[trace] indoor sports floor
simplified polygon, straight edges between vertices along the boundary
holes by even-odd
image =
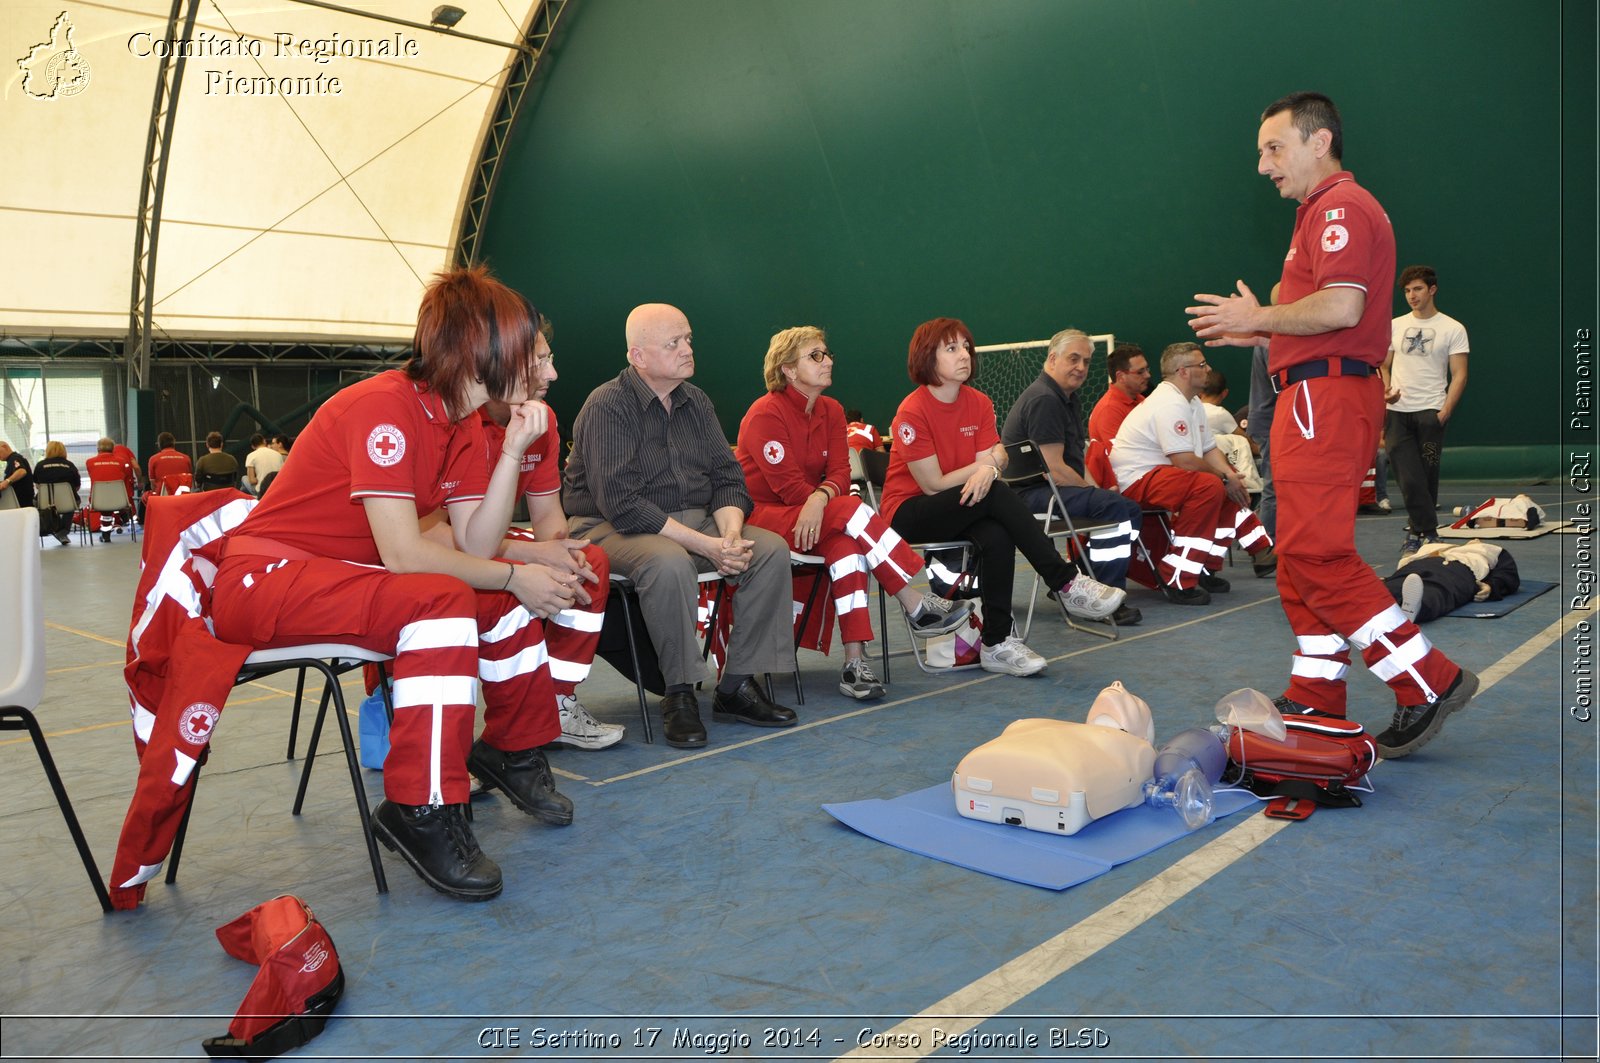
[[[1154,707],[1159,739],[1209,718],[1217,697],[1242,685],[1280,693],[1293,643],[1269,580],[1255,580],[1241,555],[1230,593],[1204,608],[1182,608],[1135,589],[1146,620],[1113,643],[1067,629],[1046,601],[1028,642],[1052,661],[1043,678],[921,674],[905,653],[906,629],[891,616],[892,687],[881,703],[853,703],[836,693],[837,660],[801,653],[807,697],[798,728],[773,732],[709,720],[710,746],[694,753],[642,742],[632,685],[602,662],[579,693],[595,715],[630,726],[625,743],[601,752],[555,751],[550,758],[578,811],[571,828],[542,827],[495,796],[475,802],[475,833],[506,874],[503,896],[478,905],[443,898],[385,850],[390,893],[376,895],[339,750],[324,743],[303,816],[289,814],[301,762],[283,758],[293,683],[286,675],[234,691],[216,736],[176,885],[154,881],[142,909],[102,916],[25,735],[0,740],[1,1056],[8,1059],[200,1058],[200,1040],[223,1032],[256,972],[220,949],[212,930],[275,894],[296,893],[316,911],[336,943],[348,984],[334,1021],[294,1059],[908,1058],[1323,1059],[1595,1059],[1596,1048],[1596,724],[1570,717],[1572,668],[1592,643],[1593,609],[1570,611],[1578,535],[1509,542],[1523,577],[1564,584],[1499,620],[1442,618],[1425,633],[1483,679],[1481,695],[1419,754],[1375,768],[1365,806],[1286,823],[1247,810],[1062,893],[993,878],[877,843],[833,821],[822,803],[899,795],[944,781],[963,754],[1026,715],[1081,720],[1099,688],[1117,678]],[[49,682],[40,716],[102,871],[107,872],[136,771],[120,669],[138,558],[123,535],[109,544],[44,550]],[[1400,512],[1358,520],[1358,545],[1382,575],[1393,570],[1405,522]],[[1393,707],[1380,683],[1352,667],[1352,716],[1382,731]],[[1481,500],[1489,485],[1446,483],[1443,507]],[[1557,487],[1529,489],[1561,517]],[[1019,564],[1018,603],[1025,606],[1030,572]],[[360,675],[346,677],[353,710]],[[382,778],[365,773],[375,802]]]

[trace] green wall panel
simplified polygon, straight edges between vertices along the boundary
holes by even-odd
[[[1451,429],[1451,444],[1520,445],[1556,443],[1559,358],[1561,14],[1554,0],[1464,0],[1437,4],[1151,0],[808,0],[576,0],[514,137],[487,227],[486,258],[555,319],[560,380],[551,398],[567,425],[590,389],[623,366],[622,322],[632,305],[661,299],[683,307],[696,331],[697,382],[713,395],[729,433],[761,389],[760,360],[772,331],[801,322],[822,325],[840,356],[832,394],[883,424],[908,389],[904,349],[915,324],[942,313],[966,319],[981,343],[1042,338],[1067,325],[1117,333],[1152,352],[1189,335],[1182,309],[1195,291],[1228,291],[1238,277],[1264,295],[1278,275],[1294,212],[1254,170],[1257,115],[1283,92],[1311,87],[1333,96],[1346,118],[1345,160],[1395,220],[1401,265],[1424,260],[1441,272],[1440,306],[1468,325],[1474,354],[1468,398]],[[1247,391],[1245,351],[1214,351],[1241,404]]]

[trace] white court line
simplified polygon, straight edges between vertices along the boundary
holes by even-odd
[[[860,1048],[838,1059],[920,1059],[932,1054],[932,1031],[936,1026],[946,1038],[964,1033],[997,1015],[1144,923],[1260,846],[1292,822],[1253,816],[1066,930],[954,992],[917,1015],[880,1034],[877,1044],[916,1043],[926,1049]],[[1480,673],[1480,695],[1565,635],[1579,621],[1596,611],[1593,603],[1588,610],[1569,612]]]

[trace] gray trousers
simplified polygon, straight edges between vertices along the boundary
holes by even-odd
[[[699,574],[716,571],[713,563],[658,534],[625,534],[599,517],[573,517],[568,521],[571,536],[589,540],[606,551],[613,571],[630,579],[637,589],[643,615],[667,685],[695,684],[715,677],[701,656],[701,643],[695,635]],[[746,524],[741,537],[754,542],[752,562],[744,572],[726,578],[737,589],[725,671],[736,675],[794,670],[793,599],[788,547],[780,535]],[[703,508],[670,513],[671,518],[699,532],[721,538],[711,513]]]

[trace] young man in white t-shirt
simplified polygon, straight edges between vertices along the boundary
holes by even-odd
[[[1382,369],[1388,409],[1385,425],[1386,449],[1397,478],[1410,520],[1402,555],[1414,553],[1425,542],[1437,542],[1437,501],[1440,459],[1445,426],[1462,398],[1467,379],[1468,338],[1464,325],[1436,309],[1437,275],[1431,267],[1418,265],[1402,270],[1398,283],[1412,311],[1393,320],[1390,347]]]

